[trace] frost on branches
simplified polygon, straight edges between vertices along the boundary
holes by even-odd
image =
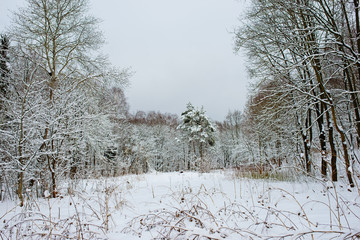
[[[208,146],[215,146],[215,134],[216,128],[205,114],[203,107],[200,109],[196,108],[190,103],[188,103],[185,111],[181,115],[181,122],[178,127],[179,130],[182,130],[184,140],[188,142],[189,146],[189,152],[192,151],[195,162],[195,167],[200,167],[202,170],[204,166],[204,155]],[[200,160],[200,166],[198,165],[197,160]],[[190,169],[190,161],[187,168]]]

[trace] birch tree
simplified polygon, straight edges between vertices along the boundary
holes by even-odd
[[[62,166],[64,162],[64,153],[61,149],[69,139],[77,139],[76,134],[68,130],[70,129],[65,120],[68,112],[63,110],[71,108],[67,100],[70,93],[79,90],[94,93],[104,84],[122,87],[127,83],[128,75],[125,70],[121,70],[110,66],[109,62],[98,51],[104,41],[98,27],[99,20],[88,14],[88,0],[27,0],[27,7],[21,9],[14,14],[12,27],[10,33],[14,41],[20,48],[22,55],[31,60],[29,53],[36,56],[38,68],[47,73],[47,77],[44,77],[44,90],[47,96],[45,100],[47,109],[46,114],[47,119],[42,132],[42,143],[39,150],[43,152],[43,162],[47,163],[47,167],[51,181],[50,189],[52,196],[56,197],[58,167]]]

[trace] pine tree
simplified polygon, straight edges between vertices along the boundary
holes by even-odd
[[[183,130],[183,136],[185,140],[189,143],[189,149],[192,149],[194,154],[195,158],[199,158],[202,163],[204,159],[204,154],[207,147],[215,145],[215,138],[214,134],[216,129],[212,123],[209,119],[205,114],[203,107],[200,109],[196,108],[190,103],[188,103],[187,108],[181,115],[181,122],[177,129]],[[190,167],[188,164],[188,170]]]
[[[1,35],[0,38],[0,91],[1,97],[4,97],[6,93],[7,89],[9,73],[10,71],[8,67],[7,63],[9,60],[8,54],[9,46],[9,40],[7,36],[5,35]],[[1,103],[1,109],[3,108]]]

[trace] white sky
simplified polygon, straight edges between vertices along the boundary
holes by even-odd
[[[130,79],[131,85],[126,91],[131,113],[141,110],[146,111],[150,110],[180,114],[189,102],[196,106],[203,106],[210,118],[220,121],[224,119],[229,110],[243,109],[247,96],[248,78],[245,67],[246,59],[233,53],[233,36],[231,32],[241,23],[237,20],[245,7],[245,0],[99,0],[90,0],[92,14],[103,20],[101,27],[107,42],[104,48],[104,52],[109,55],[111,62],[115,65],[121,67],[131,67],[136,74]],[[0,33],[9,25],[10,10],[16,10],[18,6],[24,5],[25,0],[0,0]]]

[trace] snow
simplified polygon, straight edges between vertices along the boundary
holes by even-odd
[[[265,239],[269,237],[290,239],[303,236],[304,239],[320,239],[339,238],[359,232],[360,198],[357,191],[348,191],[345,184],[302,180],[298,182],[284,182],[261,179],[236,178],[231,170],[207,173],[185,172],[159,173],[155,172],[142,175],[130,175],[114,178],[81,180],[70,182],[64,182],[60,188],[61,197],[54,199],[37,199],[28,195],[23,209],[10,201],[0,202],[0,236],[5,239],[16,239],[16,234],[22,234],[23,239],[40,239],[44,238],[57,239],[63,238],[90,239],[152,239],[156,238],[173,239],[237,239]]]
[[[50,196],[50,194],[48,190],[45,190],[44,195],[45,198],[49,198]]]

